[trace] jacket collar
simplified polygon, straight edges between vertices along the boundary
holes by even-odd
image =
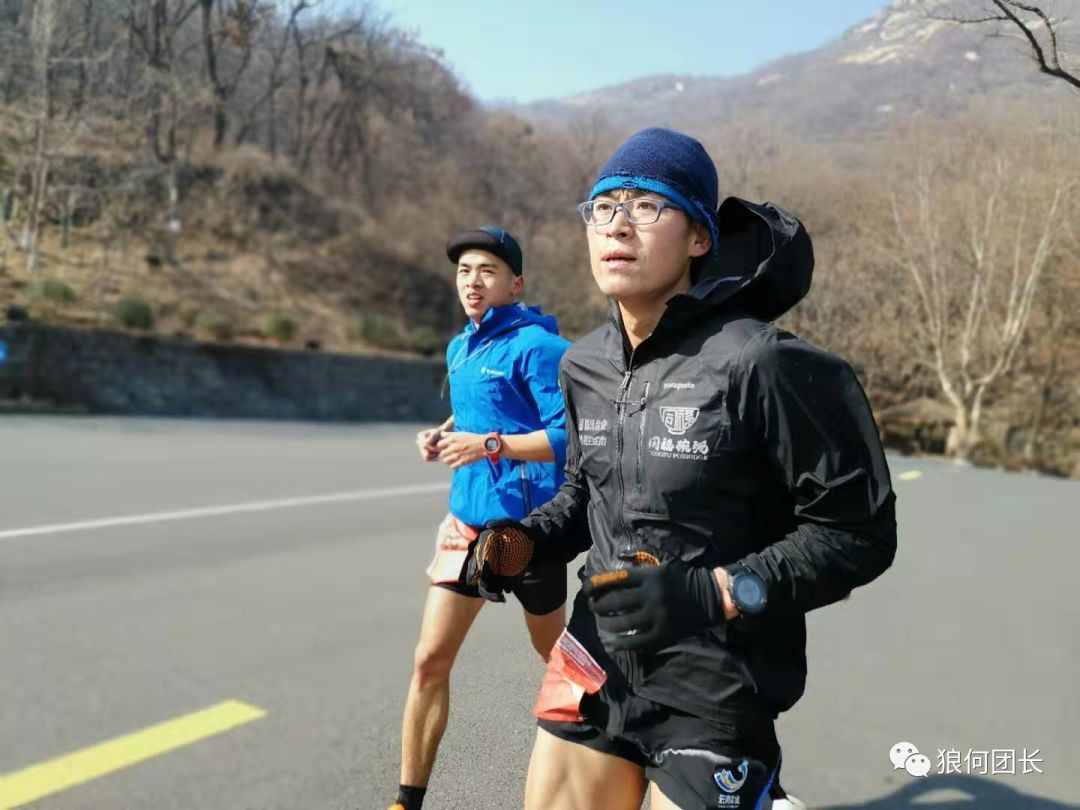
[[[470,350],[482,342],[505,332],[510,331],[530,322],[530,312],[520,304],[515,303],[501,306],[492,307],[486,312],[478,326],[470,319],[463,330],[460,336],[467,344]]]

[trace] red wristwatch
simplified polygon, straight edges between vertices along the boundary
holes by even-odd
[[[492,432],[485,437],[483,441],[483,448],[485,457],[492,463],[497,463],[500,459],[503,448],[503,443],[501,435],[496,432]]]

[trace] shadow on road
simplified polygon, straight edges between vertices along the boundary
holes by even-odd
[[[1062,802],[1027,795],[1002,782],[965,775],[948,775],[918,780],[901,788],[890,795],[864,803],[847,805],[833,805],[815,810],[921,810],[926,807],[935,810],[1078,810],[1080,804]]]

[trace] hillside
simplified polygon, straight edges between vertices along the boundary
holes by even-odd
[[[8,0],[0,5],[0,30],[10,47],[0,50],[0,317],[338,352],[439,352],[463,322],[443,245],[454,230],[494,222],[518,234],[525,252],[526,298],[558,316],[563,334],[576,339],[605,318],[606,304],[591,279],[581,225],[574,210],[615,142],[630,128],[667,123],[702,138],[717,162],[723,193],[778,201],[802,219],[813,238],[816,266],[812,291],[780,325],[852,362],[894,446],[943,452],[949,427],[984,420],[968,434],[972,458],[1021,467],[1080,473],[1080,272],[1078,239],[1080,105],[1064,84],[1038,74],[1021,42],[991,27],[958,26],[927,15],[927,2],[897,0],[827,44],[736,77],[655,76],[557,101],[512,108],[485,108],[467,93],[442,55],[363,8],[340,17],[322,17],[304,0],[291,7],[211,0],[218,14],[190,15],[190,0],[133,0],[124,16],[89,3],[85,17],[48,15],[62,0]],[[1062,21],[1059,33],[1068,48],[1074,28]],[[936,403],[912,416],[912,402]],[[924,296],[926,267],[935,292]]]
[[[630,130],[656,124],[705,133],[733,120],[747,119],[805,139],[832,140],[869,131],[886,130],[917,112],[947,115],[965,107],[972,99],[1011,99],[1044,96],[1048,107],[1073,99],[1066,86],[1036,72],[1025,42],[1007,29],[990,26],[961,26],[933,17],[957,6],[920,0],[892,0],[875,16],[853,27],[819,49],[776,60],[748,74],[732,77],[673,75],[654,76],[558,100],[519,106],[515,111],[542,125],[563,124],[586,115],[599,115],[617,130]],[[1062,29],[1066,39],[1077,26],[1065,20]]]

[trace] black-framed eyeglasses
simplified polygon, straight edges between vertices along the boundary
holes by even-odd
[[[605,225],[611,222],[621,208],[630,224],[645,225],[654,223],[658,220],[664,209],[681,210],[681,208],[666,201],[647,197],[637,197],[617,203],[611,200],[599,199],[579,203],[578,210],[587,225]]]

